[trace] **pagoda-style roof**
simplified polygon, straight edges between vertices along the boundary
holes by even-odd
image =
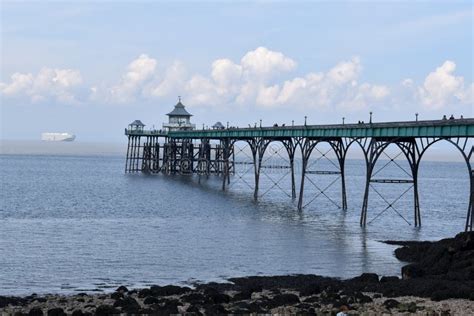
[[[223,124],[219,121],[215,123],[212,127],[212,128],[217,129],[223,129],[225,128]]]
[[[136,120],[129,124],[130,125],[135,126],[139,126],[143,127],[146,125],[142,123],[141,120]]]
[[[179,101],[171,112],[166,115],[171,116],[178,116],[189,117],[193,115],[186,111],[185,106],[182,104],[180,100]]]

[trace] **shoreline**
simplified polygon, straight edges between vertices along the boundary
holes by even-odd
[[[231,283],[214,283],[195,284],[195,288],[183,286],[170,285],[130,290],[123,286],[118,287],[113,293],[81,293],[68,295],[56,294],[19,296],[0,296],[0,314],[5,315],[75,315],[149,314],[154,315],[185,314],[192,315],[239,314],[315,314],[332,315],[342,312],[348,315],[365,314],[369,315],[388,314],[459,315],[474,314],[474,232],[458,234],[454,237],[434,242],[389,241],[385,243],[403,246],[395,249],[395,256],[400,260],[411,262],[401,268],[401,278],[397,276],[380,276],[372,273],[366,273],[350,279],[343,279],[313,275],[257,276],[234,278],[227,279]]]

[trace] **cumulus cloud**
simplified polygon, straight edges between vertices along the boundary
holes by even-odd
[[[241,60],[241,65],[243,69],[248,75],[260,77],[267,77],[281,72],[285,72],[293,70],[296,66],[296,62],[290,58],[285,56],[280,52],[271,51],[264,47],[258,47],[258,48],[245,54]]]
[[[461,101],[465,98],[464,83],[463,77],[455,76],[454,73],[456,66],[454,62],[447,60],[439,67],[425,78],[423,85],[418,90],[419,96],[422,103],[427,109],[440,109],[456,99]]]
[[[321,108],[332,106],[352,107],[358,109],[385,98],[390,94],[389,88],[382,85],[373,85],[368,83],[358,84],[357,80],[362,70],[360,59],[356,57],[349,60],[340,62],[326,72],[312,72],[302,77],[295,77],[279,83],[274,82],[278,75],[295,70],[296,62],[279,52],[274,52],[262,47],[253,51],[246,53],[238,65],[228,59],[218,59],[212,65],[210,78],[199,75],[194,76],[188,83],[186,88],[192,103],[212,105],[225,103],[248,104],[265,107],[290,106]]]
[[[137,93],[141,93],[143,88],[143,84],[153,77],[156,68],[157,62],[155,59],[149,57],[145,54],[141,54],[138,58],[132,61],[127,68],[127,72],[123,75],[120,83],[109,90],[109,95],[112,101],[121,103],[129,101],[136,97]]]
[[[78,102],[75,93],[76,89],[82,84],[82,78],[81,74],[78,70],[68,69],[54,69],[45,67],[40,70],[36,76],[30,73],[25,74],[19,73],[14,73],[11,77],[11,83],[0,83],[0,93],[6,97],[29,97],[32,102],[38,102],[53,99],[59,102],[68,103],[74,103]]]
[[[186,91],[192,104],[210,105],[225,104],[247,104],[265,107],[288,106],[314,107],[319,108],[332,106],[353,106],[359,108],[366,106],[371,102],[383,99],[389,95],[390,91],[388,87],[366,83],[359,85],[357,81],[362,70],[360,59],[356,57],[349,60],[340,62],[326,72],[312,72],[300,77],[296,77],[278,82],[282,75],[287,74],[296,69],[297,62],[281,53],[272,51],[262,46],[252,51],[248,52],[241,58],[240,63],[236,63],[228,59],[219,59],[213,62],[210,77],[195,75],[186,83]],[[357,98],[352,103],[346,98]]]
[[[165,72],[163,79],[156,84],[152,84],[144,90],[148,89],[151,96],[160,97],[166,96],[177,92],[182,88],[183,84],[187,78],[187,72],[185,67],[183,63],[176,60]]]
[[[110,86],[102,84],[90,87],[89,96],[90,100],[107,102],[111,104],[133,102],[139,99],[145,100],[183,95],[186,103],[191,106],[257,106],[269,108],[280,107],[294,108],[360,110],[377,106],[393,109],[407,105],[413,106],[419,104],[430,110],[436,111],[449,105],[470,104],[474,102],[474,84],[465,84],[463,77],[455,74],[456,64],[448,60],[427,75],[423,82],[419,83],[410,78],[402,79],[398,85],[388,86],[378,83],[362,82],[361,77],[363,69],[361,60],[357,57],[339,62],[329,69],[309,72],[305,74],[294,75],[297,65],[296,61],[280,52],[274,51],[264,47],[259,47],[244,54],[237,63],[227,58],[220,58],[213,61],[207,75],[199,74],[190,75],[182,62],[176,61],[166,68],[165,64],[158,69],[158,61],[144,53],[130,62],[117,84]],[[77,102],[77,91],[83,81],[79,71],[71,69],[62,69],[42,68],[38,74],[24,73],[14,73],[9,83],[0,83],[0,93],[6,97],[26,95],[33,103],[51,99],[72,103]]]

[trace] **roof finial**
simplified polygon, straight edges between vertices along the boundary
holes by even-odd
[[[178,101],[181,102],[181,96],[178,96]]]

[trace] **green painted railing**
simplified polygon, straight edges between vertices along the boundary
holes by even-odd
[[[212,130],[172,131],[166,133],[162,131],[146,130],[140,132],[127,130],[125,132],[126,135],[148,136],[165,136],[175,138],[208,138],[212,139],[229,138],[250,138],[257,137],[274,138],[297,137],[321,137],[325,138],[338,137],[474,137],[474,119],[470,118],[466,119],[423,121],[374,123],[326,125],[289,126],[253,128],[236,128]]]

